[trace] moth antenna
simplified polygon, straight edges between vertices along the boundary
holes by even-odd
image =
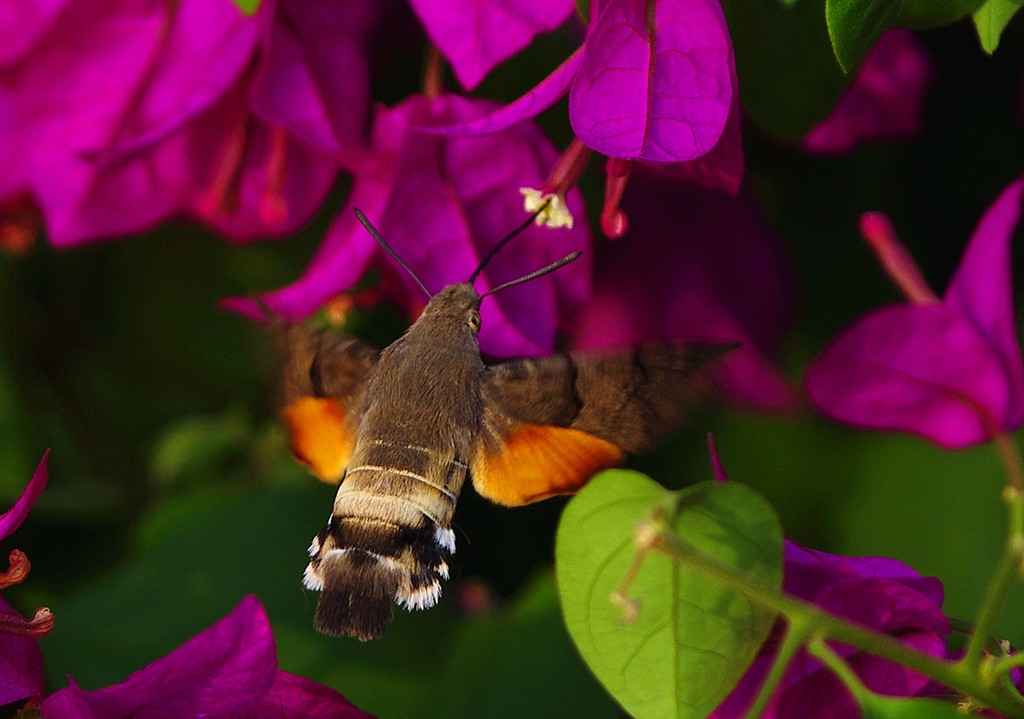
[[[486,297],[504,289],[532,280],[556,270],[579,258],[583,253],[578,251],[570,254],[560,260],[528,274],[519,278],[501,284],[481,294],[481,298]]]
[[[534,222],[538,216],[546,210],[551,202],[551,198],[547,198],[543,203],[530,217],[519,226],[513,230],[495,245],[484,257],[476,269],[470,276],[467,281],[470,285],[475,281],[489,262],[503,247],[507,243],[528,228],[530,224]]]
[[[393,259],[407,272],[423,291],[429,300],[433,296],[424,284],[406,263],[388,244],[362,211],[354,207],[354,211],[358,220],[366,230],[387,253]]]

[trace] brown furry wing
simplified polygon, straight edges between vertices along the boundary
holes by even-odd
[[[278,339],[283,360],[282,404],[280,414],[288,433],[290,447],[296,459],[308,467],[314,475],[326,482],[339,482],[351,458],[367,380],[376,364],[379,352],[368,344],[348,335],[325,330],[315,331],[298,325],[281,328]]]
[[[516,505],[578,490],[595,472],[620,464],[625,452],[642,452],[683,424],[694,407],[708,394],[709,386],[704,370],[711,361],[736,345],[720,343],[649,345],[618,353],[576,353],[511,361],[490,367],[484,385],[485,409],[483,435],[470,470],[477,492],[501,504]]]

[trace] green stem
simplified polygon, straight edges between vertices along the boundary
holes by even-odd
[[[988,641],[1004,599],[1014,576],[1019,561],[1017,556],[1007,547],[1000,559],[999,563],[985,594],[978,616],[974,622],[975,630],[969,641],[966,653],[961,661],[970,671],[976,671],[982,661]]]
[[[995,660],[993,664],[992,675],[995,680],[999,681],[1008,680],[1011,672],[1014,668],[1024,667],[1024,654],[1019,653],[1005,656]]]
[[[760,688],[757,696],[745,715],[745,719],[756,719],[762,715],[784,675],[793,657],[805,642],[812,629],[808,624],[797,619],[788,624],[785,636],[777,651],[771,671]]]
[[[962,664],[945,661],[909,648],[892,637],[869,630],[828,613],[807,602],[793,598],[772,587],[751,578],[732,567],[688,545],[670,531],[660,531],[649,547],[663,552],[694,567],[743,593],[751,599],[794,622],[806,623],[832,641],[839,641],[913,669],[980,700],[1005,716],[1024,718],[1024,702],[980,680],[976,672],[968,672]]]
[[[962,664],[973,673],[977,673],[983,659],[988,638],[992,634],[997,617],[1002,608],[1014,577],[1020,572],[1024,555],[1024,476],[1020,454],[1011,437],[998,432],[994,439],[1005,468],[1007,480],[1002,496],[1007,505],[1009,525],[1007,540],[974,622],[974,628]]]
[[[824,636],[819,633],[812,637],[807,646],[809,652],[824,663],[840,680],[860,704],[860,699],[868,690],[846,661],[841,658],[826,642]]]

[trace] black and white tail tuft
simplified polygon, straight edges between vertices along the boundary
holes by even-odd
[[[349,635],[364,641],[379,637],[393,619],[393,605],[397,603],[407,609],[426,609],[437,603],[442,593],[441,581],[449,577],[449,561],[455,549],[453,532],[424,517],[420,527],[408,527],[381,520],[358,517],[332,517],[328,525],[310,544],[311,561],[304,573],[304,586],[322,592],[316,611],[315,626],[320,632],[336,636]]]

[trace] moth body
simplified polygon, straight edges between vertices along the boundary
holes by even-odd
[[[458,496],[467,475],[475,436],[479,434],[483,408],[480,385],[486,368],[480,358],[476,335],[479,325],[479,295],[469,284],[452,285],[434,297],[408,332],[382,352],[368,379],[353,450],[327,526],[314,539],[310,548],[311,561],[303,578],[307,587],[322,591],[315,626],[328,634],[350,634],[365,640],[378,636],[392,619],[395,602],[409,609],[425,609],[437,603],[455,546],[451,523]]]

